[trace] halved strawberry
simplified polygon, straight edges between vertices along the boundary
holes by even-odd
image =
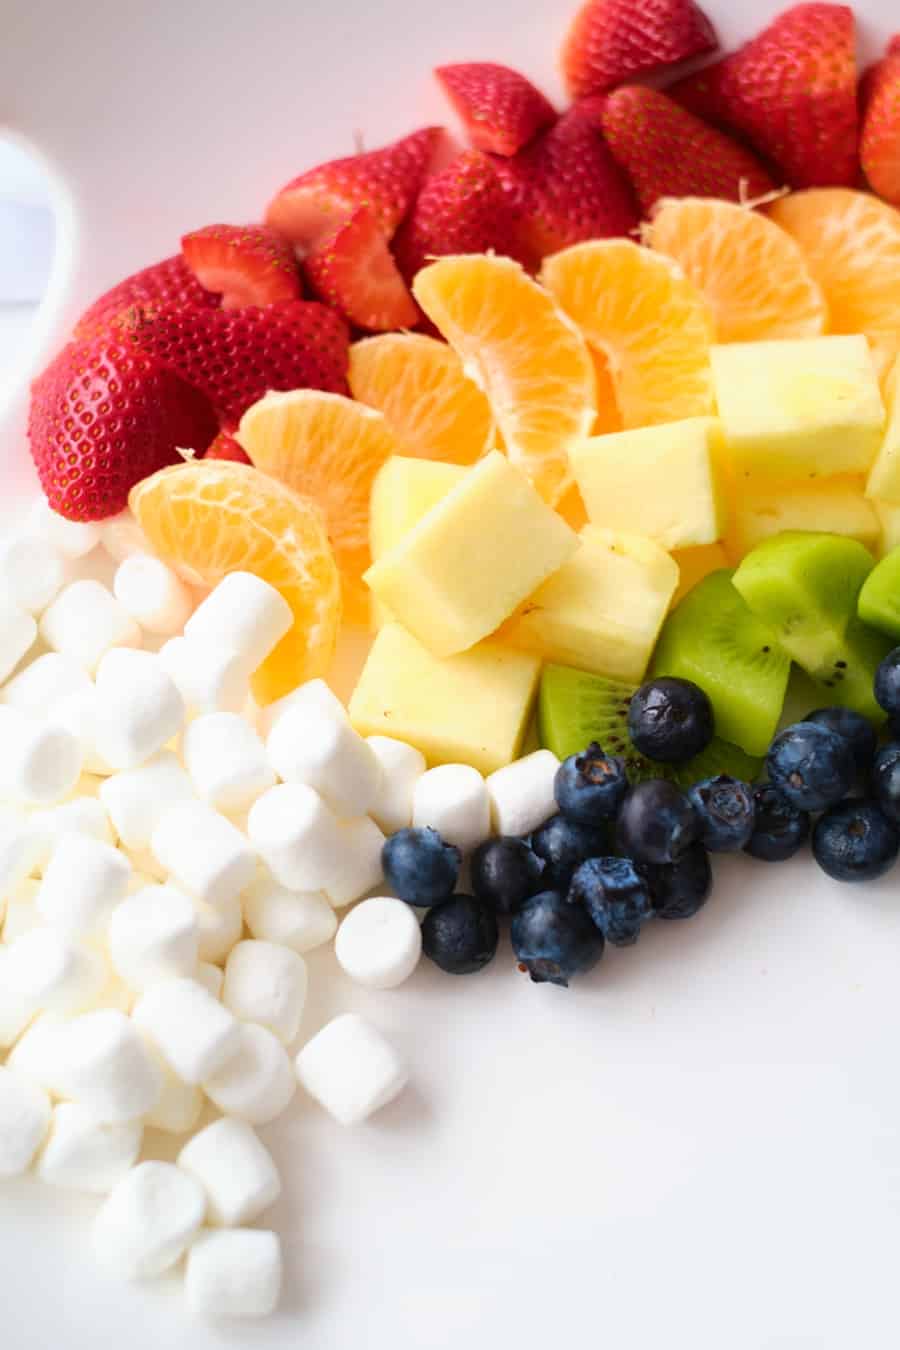
[[[415,326],[421,315],[399,271],[374,212],[361,206],[305,257],[304,268],[310,287],[319,298],[333,306],[353,324],[368,331],[384,331]]]
[[[181,241],[184,260],[205,290],[221,293],[223,309],[238,308],[250,305],[263,306],[272,303],[300,298],[302,292],[295,256],[290,244],[268,227],[256,225],[240,227],[217,223],[186,234]]]
[[[237,440],[229,433],[221,430],[210,445],[202,458],[210,460],[222,460],[250,464],[251,460]]]
[[[524,76],[507,66],[485,62],[446,65],[435,69],[435,74],[464,126],[471,145],[477,149],[507,156],[514,154],[531,140],[541,130],[555,121],[557,114],[549,100]]]
[[[86,337],[101,331],[130,306],[156,304],[194,305],[215,309],[220,303],[220,297],[206,290],[190,269],[180,253],[132,274],[103,294],[84,312],[74,328],[75,337]]]
[[[889,48],[889,53],[873,71],[866,105],[860,145],[861,164],[871,187],[885,200],[895,205],[900,205],[900,38],[895,38]]]
[[[383,148],[328,162],[301,174],[280,191],[267,208],[266,223],[289,241],[302,253],[312,248],[342,223],[360,206],[366,206],[372,211],[385,238],[390,239],[410,208],[445,133],[441,128],[429,126]]]
[[[570,94],[576,98],[602,92],[634,79],[636,75],[651,72],[715,50],[718,45],[715,29],[706,14],[691,0],[587,0],[572,22],[562,48],[561,59],[564,77]]]

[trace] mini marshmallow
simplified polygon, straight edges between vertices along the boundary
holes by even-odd
[[[385,834],[392,834],[412,825],[413,795],[416,784],[426,771],[426,760],[420,751],[407,743],[387,737],[372,736],[367,738],[367,743],[380,763],[382,772],[378,794],[369,812]]]
[[[18,937],[36,927],[42,926],[42,919],[34,904],[39,888],[39,882],[29,877],[7,894],[6,909],[3,925],[3,943],[10,944]]]
[[[69,1020],[55,1013],[45,1012],[34,1019],[16,1042],[7,1059],[7,1067],[14,1070],[57,1097],[63,1095],[63,1086],[67,1056],[67,1045],[66,1038],[70,1024]]]
[[[155,1047],[173,1071],[185,1082],[199,1084],[215,1076],[240,1049],[240,1025],[232,1013],[213,997],[204,986],[191,979],[179,979],[153,985],[136,1003],[132,1015],[135,1026]]]
[[[324,890],[341,865],[338,855],[341,838],[340,824],[316,791],[305,785],[292,783],[275,786],[259,797],[250,810],[247,823],[248,834],[275,878],[283,885],[293,890]]]
[[[211,1320],[264,1318],[274,1312],[279,1301],[283,1274],[283,1266],[280,1240],[273,1231],[241,1228],[201,1233],[188,1252],[185,1275],[185,1292],[188,1306],[195,1315]]]
[[[11,605],[7,601],[0,599],[0,682],[5,681],[35,642],[38,632],[38,627],[34,618],[24,610]]]
[[[40,847],[40,854],[36,866],[39,871],[46,869],[59,842],[64,835],[75,834],[86,836],[109,846],[114,844],[114,836],[106,811],[101,801],[92,796],[81,795],[56,807],[33,812],[29,821],[32,834]],[[82,775],[75,791],[86,785],[86,775]]]
[[[198,937],[198,951],[200,960],[215,966],[224,961],[233,947],[241,938],[243,930],[243,915],[240,900],[236,897],[230,897],[213,905],[202,902],[195,902],[194,916]]]
[[[265,748],[260,738],[242,717],[234,713],[218,712],[199,716],[186,727],[183,738],[184,763],[197,795],[222,812],[236,812],[248,809],[260,794],[275,784],[276,776],[267,758]]]
[[[408,1080],[407,1071],[395,1049],[373,1025],[357,1014],[343,1014],[329,1022],[305,1045],[296,1058],[295,1065],[300,1084],[342,1125],[358,1124],[397,1096]]]
[[[265,1125],[280,1116],[290,1103],[296,1090],[297,1082],[291,1061],[284,1047],[275,1035],[265,1027],[249,1023],[241,1026],[241,1044],[238,1053],[218,1074],[204,1084],[204,1091],[213,1103],[223,1114],[244,1120],[255,1126]]]
[[[0,701],[21,711],[43,717],[47,715],[49,709],[62,698],[89,690],[93,687],[91,679],[80,665],[56,652],[47,652],[28,664],[5,685],[0,696]]]
[[[334,907],[341,908],[356,901],[381,884],[383,880],[382,852],[386,841],[384,835],[369,817],[340,824],[340,837],[332,875],[323,888]]]
[[[76,1103],[60,1103],[54,1108],[48,1138],[37,1163],[37,1174],[44,1183],[99,1194],[109,1193],[138,1161],[144,1130],[138,1121],[116,1124],[102,1123],[85,1107]]]
[[[185,637],[214,647],[229,648],[241,654],[245,671],[249,674],[257,669],[293,625],[293,614],[287,602],[275,588],[251,573],[236,571],[228,574],[199,605],[184,627]]]
[[[46,921],[68,936],[99,936],[105,933],[113,910],[126,896],[131,873],[130,863],[120,851],[85,834],[68,832],[58,839],[47,867],[36,900],[37,909]]]
[[[140,648],[142,640],[140,628],[107,588],[97,581],[86,579],[72,582],[63,589],[41,617],[40,632],[49,647],[72,659],[90,673],[95,671],[105,653],[115,647]]]
[[[197,1085],[184,1083],[163,1060],[158,1061],[163,1080],[162,1093],[156,1105],[144,1118],[144,1125],[172,1134],[185,1134],[194,1129],[203,1110],[204,1095]]]
[[[162,1095],[163,1077],[157,1061],[142,1039],[133,1021],[123,1013],[110,1009],[99,1009],[76,1017],[67,1026],[63,1035],[64,1062],[61,1069],[62,1094],[90,1109],[101,1122],[115,1124],[136,1120],[154,1109]]]
[[[22,535],[9,539],[0,549],[0,593],[10,606],[38,615],[44,611],[60,590],[66,578],[66,565],[58,552],[44,539]]]
[[[81,748],[84,771],[93,775],[109,776],[114,770],[99,750],[97,744],[97,729],[99,704],[95,687],[92,682],[90,687],[64,696],[53,703],[47,711],[47,721],[69,732],[76,740]]]
[[[80,744],[72,734],[59,726],[41,722],[11,707],[0,706],[0,744],[4,748],[0,760],[0,796],[25,805],[48,805],[66,798],[75,786],[81,773],[83,758]]]
[[[136,768],[123,770],[108,777],[100,787],[100,798],[123,845],[129,849],[149,849],[153,831],[160,818],[172,804],[193,799],[194,794],[190,779],[174,753],[163,750]]]
[[[365,900],[348,913],[340,924],[335,942],[335,955],[342,968],[354,981],[371,989],[387,989],[397,987],[413,973],[421,956],[422,944],[420,925],[411,907],[403,901],[385,896]]]
[[[280,1177],[271,1155],[249,1124],[241,1120],[224,1117],[201,1130],[182,1149],[177,1158],[177,1165],[204,1189],[207,1200],[207,1223],[217,1227],[231,1227],[251,1222],[279,1199],[281,1191]]]
[[[256,878],[257,860],[245,836],[229,821],[206,804],[199,802],[180,802],[169,807],[156,823],[151,840],[151,848],[160,864],[196,899],[212,905],[225,904],[236,897]]]
[[[142,991],[157,981],[192,976],[198,961],[198,937],[194,905],[188,897],[172,885],[154,885],[127,897],[114,909],[109,923],[108,944],[113,968],[131,989]]]
[[[94,1221],[94,1246],[96,1254],[105,1267],[129,1279],[149,1278],[161,1275],[179,1260],[203,1224],[206,1204],[202,1186],[172,1163],[149,1161],[132,1168],[106,1198]]]
[[[308,980],[306,964],[300,955],[288,947],[256,940],[238,942],[232,950],[226,963],[222,1002],[241,1021],[254,1022],[267,1028],[285,1044],[290,1043],[297,1035],[307,992]]]
[[[45,539],[58,552],[67,558],[76,559],[84,556],[95,548],[101,539],[101,527],[98,523],[72,521],[53,511],[44,497],[36,501],[26,517],[26,532],[30,535]]]
[[[337,930],[337,920],[332,906],[321,891],[291,891],[274,880],[264,879],[253,884],[243,896],[243,909],[248,929],[254,938],[290,947],[302,954],[329,942]]]
[[[152,547],[146,535],[130,510],[126,508],[117,514],[102,521],[100,525],[100,539],[105,550],[118,564],[134,554],[152,555]]]
[[[194,979],[205,987],[214,998],[220,999],[224,980],[224,971],[218,966],[208,961],[200,961],[194,975]]]
[[[96,675],[97,707],[95,730],[98,750],[105,760],[116,769],[137,768],[162,749],[182,728],[185,718],[185,705],[176,685],[153,653],[114,648],[100,660]]]
[[[318,678],[307,682],[271,704],[261,711],[259,728],[262,735],[266,738],[275,725],[287,711],[294,709],[302,709],[313,715],[326,719],[349,722],[345,707],[322,678]]]
[[[192,612],[193,604],[190,592],[173,570],[158,558],[149,554],[134,554],[120,563],[113,580],[113,593],[118,601],[143,629],[156,634],[170,635],[180,631]]]
[[[230,648],[213,645],[197,639],[176,636],[164,644],[158,654],[161,663],[170,675],[181,693],[189,716],[220,711],[240,713],[246,704],[249,694],[249,681],[242,655]]]
[[[27,1171],[45,1136],[50,1123],[51,1113],[50,1101],[44,1090],[24,1076],[7,1067],[0,1067],[0,1178],[22,1175]]]
[[[439,832],[445,841],[456,846],[464,854],[469,853],[490,835],[490,803],[484,778],[477,770],[468,765],[449,764],[439,766],[426,772],[416,783],[413,796],[413,826],[417,828],[430,827]]]
[[[490,802],[491,822],[495,833],[504,836],[523,836],[531,833],[556,813],[557,809],[554,793],[555,778],[560,762],[557,756],[549,749],[541,749],[494,772],[485,781]]]
[[[10,955],[5,947],[0,947],[0,1050],[6,1050],[13,1046],[26,1029],[34,1014],[34,1010],[29,999],[13,986],[9,973]]]
[[[283,712],[268,735],[266,747],[271,764],[285,782],[302,783],[314,788],[337,815],[346,818],[354,818],[366,814],[377,798],[381,780],[381,764],[366,741],[353,730],[346,718],[326,717],[316,708],[296,706]]]
[[[9,957],[9,977],[13,987],[31,1006],[34,1011],[49,1010],[62,1014],[73,1013],[88,1007],[104,987],[108,977],[105,962],[99,954],[74,942],[65,934],[49,927],[35,927],[16,939],[7,949]]]
[[[30,817],[23,811],[10,807],[0,807],[0,917],[2,917],[6,897],[12,892],[37,869],[45,854],[44,840],[40,829],[35,828]]]

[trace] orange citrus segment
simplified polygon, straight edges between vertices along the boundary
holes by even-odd
[[[341,614],[340,583],[321,513],[317,505],[249,466],[227,461],[198,461],[166,468],[137,484],[129,495],[129,506],[156,553],[189,580],[212,587],[231,571],[246,570],[266,580],[282,594],[294,614],[294,625],[253,676],[253,694],[265,706],[306,680],[326,674],[332,661]]]
[[[552,505],[562,496],[571,481],[568,450],[591,431],[596,413],[594,372],[589,352],[575,325],[562,313],[550,295],[515,262],[502,256],[475,254],[445,257],[420,270],[412,287],[418,302],[460,357],[466,374],[485,391],[509,458],[528,475],[541,496]]]
[[[272,392],[245,411],[236,436],[257,468],[316,502],[323,512],[330,542],[343,584],[345,615],[366,623],[368,614],[368,591],[360,579],[371,561],[369,549],[369,505],[373,480],[385,461],[400,450],[383,414],[343,396],[312,389],[303,389],[284,393]]]
[[[709,352],[712,330],[710,314],[702,296],[670,259],[628,240],[610,239],[577,244],[544,260],[540,278],[569,317],[579,326],[587,342],[604,353],[608,360],[622,422],[627,429],[712,413],[714,407]]]
[[[864,333],[869,339],[881,377],[886,374],[900,348],[900,212],[870,194],[845,188],[820,188],[794,193],[768,206],[766,215],[794,238],[801,249],[810,270],[823,291],[829,311],[828,332],[839,334]]]
[[[495,446],[495,430],[490,406],[483,392],[465,374],[458,354],[445,343],[424,335],[408,333],[390,333],[364,339],[351,345],[348,378],[353,398],[382,412],[398,443],[398,454],[466,465],[474,463]]]
[[[645,230],[645,243],[675,261],[705,298],[711,312],[717,341],[728,342],[815,337],[826,332],[827,310],[823,293],[809,271],[802,252],[795,240],[760,213],[735,203],[708,198],[689,197],[680,199],[665,199]]]

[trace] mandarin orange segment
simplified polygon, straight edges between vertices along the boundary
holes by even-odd
[[[340,581],[319,506],[249,466],[227,461],[196,461],[163,469],[135,486],[129,496],[129,506],[155,552],[190,581],[212,587],[231,571],[246,570],[264,579],[283,595],[294,615],[294,625],[254,675],[252,688],[256,701],[265,706],[307,680],[327,673],[333,657],[341,615]]]
[[[363,339],[351,345],[348,378],[354,398],[383,414],[397,441],[399,455],[470,465],[496,446],[493,416],[486,397],[476,384],[465,376],[459,355],[445,343],[421,334],[391,333]]]
[[[459,355],[465,372],[485,392],[509,458],[528,475],[538,492],[551,505],[560,499],[570,484],[569,449],[591,431],[596,415],[595,378],[590,354],[576,326],[561,311],[550,294],[510,258],[486,254],[445,257],[420,270],[412,287],[419,304]]]
[[[712,334],[711,316],[704,299],[675,263],[649,249],[627,240],[609,239],[577,244],[544,260],[540,278],[568,316],[577,324],[589,345],[601,351],[608,361],[622,423],[626,429],[710,414],[714,407],[709,351]]]
[[[822,291],[812,276],[797,241],[760,213],[735,203],[708,198],[665,199],[644,232],[645,242],[677,263],[706,300],[712,314],[717,342],[729,342],[812,337],[825,333],[828,312]]]

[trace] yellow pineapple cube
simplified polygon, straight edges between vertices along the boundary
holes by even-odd
[[[418,523],[420,519],[460,481],[467,471],[462,466],[436,461],[394,455],[384,464],[375,479],[371,492],[369,526],[371,555],[374,562],[391,549]],[[370,600],[370,621],[375,631],[392,617],[388,608],[372,596]]]
[[[779,483],[755,479],[743,482],[733,501],[732,518],[726,542],[731,563],[737,563],[754,547],[768,537],[788,530],[815,531],[842,535],[856,539],[873,550],[880,536],[880,524],[872,504],[864,495],[862,477],[842,477]]]
[[[885,382],[884,391],[887,408],[887,422],[885,434],[880,450],[871,470],[866,489],[868,496],[894,506],[900,506],[900,357],[897,358]]]
[[[444,660],[436,657],[399,624],[388,623],[379,631],[348,707],[352,725],[362,735],[381,735],[403,740],[419,748],[431,765],[465,762],[486,775],[518,758],[530,721],[538,688],[541,660],[490,640]]]
[[[434,655],[446,657],[468,649],[495,630],[529,594],[566,562],[578,548],[578,537],[552,509],[546,505],[523,473],[498,452],[493,452],[473,467],[405,536],[368,569],[364,577],[376,598]]]
[[[730,560],[722,543],[715,543],[710,545],[674,551],[672,556],[679,569],[679,583],[671,603],[673,607],[710,573],[730,567]]]

